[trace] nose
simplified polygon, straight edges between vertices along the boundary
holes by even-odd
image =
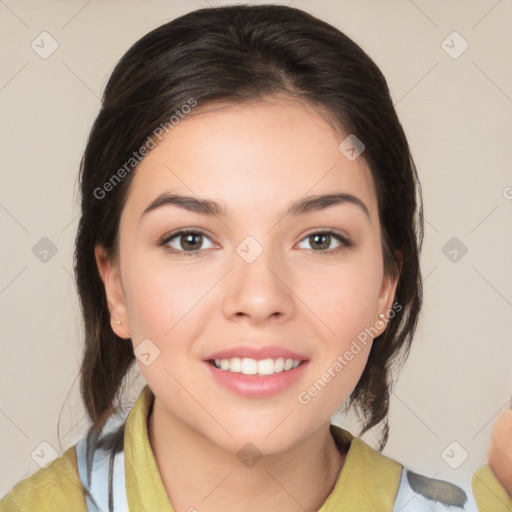
[[[291,274],[285,270],[284,265],[280,265],[277,257],[272,257],[270,250],[265,250],[253,261],[235,252],[234,267],[228,277],[222,306],[225,316],[231,319],[245,318],[255,325],[270,321],[284,321],[292,317],[295,308],[291,283]]]

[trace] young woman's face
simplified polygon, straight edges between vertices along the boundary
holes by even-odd
[[[377,198],[369,169],[361,157],[350,160],[337,148],[346,136],[336,135],[325,119],[304,103],[276,100],[194,113],[180,122],[137,168],[120,221],[119,268],[101,267],[113,318],[122,322],[112,327],[119,336],[132,339],[140,370],[167,414],[224,448],[235,451],[250,440],[262,453],[275,453],[287,449],[325,425],[350,394],[365,366],[373,338],[385,330],[378,314],[390,312],[397,282],[384,276]],[[313,203],[313,208],[290,207],[325,194],[343,194],[356,199]],[[169,201],[148,209],[163,194],[191,197],[180,206]],[[200,204],[205,199],[226,210],[208,214]],[[287,359],[303,363],[288,370]],[[221,359],[221,370],[211,364]],[[176,234],[185,228],[193,234]],[[270,375],[250,375],[255,371]]]

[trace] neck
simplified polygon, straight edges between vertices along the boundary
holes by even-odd
[[[177,512],[198,510],[202,512],[239,510],[242,505],[245,512],[268,510],[279,510],[285,512],[302,512],[306,510],[319,510],[334,487],[344,464],[348,447],[338,449],[330,432],[330,423],[325,424],[286,452],[263,456],[255,463],[244,466],[234,453],[223,449],[164,411],[156,398],[147,422],[149,439],[162,480],[173,507]]]

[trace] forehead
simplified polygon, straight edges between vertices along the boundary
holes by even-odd
[[[143,211],[151,200],[163,192],[171,191],[183,194],[212,198],[228,206],[229,210],[247,213],[247,209],[259,205],[267,210],[281,210],[283,204],[306,195],[342,192],[356,195],[365,202],[373,219],[377,215],[375,189],[369,168],[361,156],[351,162],[337,147],[349,134],[335,129],[324,112],[302,101],[273,98],[269,100],[234,105],[218,103],[196,108],[176,125],[140,163],[131,184],[125,208],[134,213]]]

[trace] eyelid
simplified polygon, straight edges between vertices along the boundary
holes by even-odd
[[[195,234],[200,234],[204,236],[213,241],[211,236],[207,232],[200,228],[188,227],[186,228],[180,228],[169,232],[163,235],[160,239],[158,243],[159,246],[163,246],[167,244],[171,239],[181,235],[190,233]],[[179,251],[182,252],[193,252],[191,251]]]
[[[350,238],[348,234],[341,230],[334,228],[329,228],[325,227],[327,228],[312,228],[314,229],[308,231],[303,235],[302,236],[301,240],[305,238],[314,234],[330,234],[337,235],[344,239],[348,242],[350,242]]]
[[[344,249],[352,247],[353,243],[348,235],[342,231],[334,228],[314,228],[313,230],[309,231],[302,236],[300,242],[302,242],[307,239],[313,235],[318,234],[325,235],[329,235],[336,239],[341,245],[334,249],[320,251],[309,250],[316,254],[327,255],[340,252]]]

